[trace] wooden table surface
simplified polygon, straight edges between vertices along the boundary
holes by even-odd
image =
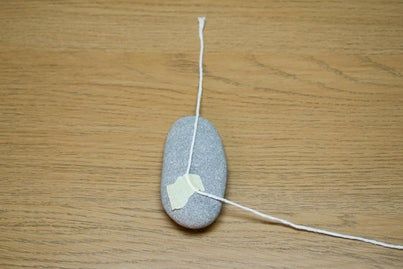
[[[403,3],[399,1],[147,1],[0,1],[0,268],[398,268],[403,266],[403,252],[360,243],[306,233],[263,222],[233,207],[225,206],[217,222],[207,230],[194,232],[177,227],[162,210],[159,197],[160,177],[163,148],[168,129],[177,118],[193,113],[197,88],[197,67],[198,55],[197,16],[206,14],[205,87],[202,114],[215,124],[223,139],[229,166],[227,198],[294,222],[396,243],[403,244]]]

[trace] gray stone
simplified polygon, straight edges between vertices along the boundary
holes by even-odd
[[[216,220],[220,213],[222,205],[220,202],[196,193],[192,195],[186,205],[182,209],[172,210],[167,193],[167,185],[174,183],[178,177],[184,175],[186,172],[193,131],[195,116],[188,116],[179,119],[173,124],[167,136],[164,151],[161,185],[161,200],[164,209],[171,219],[181,226],[192,229],[198,229],[205,228]],[[227,174],[227,167],[224,149],[219,134],[212,124],[207,120],[200,117],[199,119],[190,174],[196,174],[200,176],[206,192],[222,197],[224,197],[226,188]]]

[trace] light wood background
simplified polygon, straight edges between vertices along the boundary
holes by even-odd
[[[177,118],[193,113],[197,86],[197,59],[198,55],[197,16],[207,14],[205,92],[202,112],[219,130],[225,145],[229,166],[227,198],[295,222],[402,244],[403,238],[403,3],[398,1],[81,1],[0,1],[0,268],[398,268],[403,266],[403,252],[301,232],[263,222],[226,205],[217,223],[205,231],[193,232],[179,228],[166,216],[160,204],[159,187],[163,146],[168,129]]]

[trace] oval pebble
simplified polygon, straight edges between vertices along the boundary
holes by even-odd
[[[161,179],[161,199],[163,207],[170,218],[178,224],[184,227],[192,229],[199,229],[207,227],[216,220],[220,213],[222,205],[219,201],[194,193],[183,208],[172,210],[167,192],[167,185],[174,183],[177,178],[185,174],[186,172],[193,132],[195,116],[188,116],[179,119],[173,124],[168,134],[164,148],[163,165]],[[222,197],[224,197],[227,179],[227,167],[225,153],[221,139],[217,131],[209,121],[201,117],[199,119],[190,174],[196,174],[200,176],[206,192]]]

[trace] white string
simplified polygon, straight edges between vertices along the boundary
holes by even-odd
[[[193,154],[195,141],[197,132],[198,123],[200,112],[200,108],[201,100],[203,89],[202,85],[203,81],[203,65],[204,43],[204,37],[203,33],[205,25],[205,17],[198,17],[199,25],[199,35],[200,43],[199,64],[199,76],[198,91],[196,107],[195,116],[195,120],[194,124],[192,140],[191,145],[188,162],[186,173],[187,174],[189,174],[192,161]]]
[[[187,182],[197,194],[234,206],[258,216],[270,222],[279,224],[290,227],[294,229],[304,231],[326,235],[334,237],[364,242],[388,248],[403,250],[403,245],[392,244],[371,239],[351,235],[334,232],[308,226],[296,224],[286,220],[266,214],[256,210],[218,196],[198,190],[192,183],[189,178],[189,174],[192,161],[195,141],[200,113],[200,106],[202,94],[203,66],[203,60],[204,44],[203,33],[205,22],[205,17],[199,17],[199,30],[200,46],[199,69],[199,80],[195,120],[194,124],[193,135],[190,150],[187,170],[185,176]]]

